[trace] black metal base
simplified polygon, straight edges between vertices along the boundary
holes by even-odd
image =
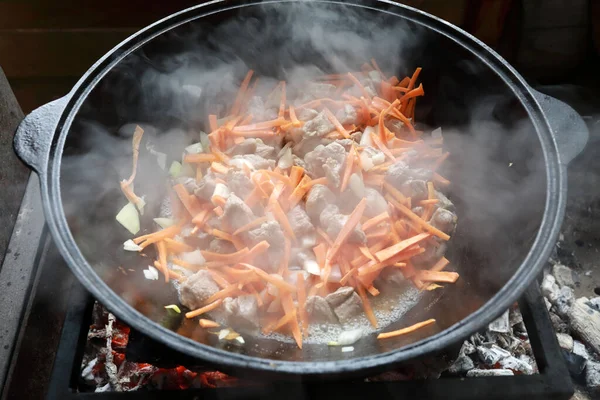
[[[134,399],[244,399],[331,399],[335,398],[354,399],[376,398],[385,399],[490,399],[541,399],[569,399],[573,393],[573,387],[553,331],[551,323],[538,286],[532,286],[519,303],[540,374],[527,376],[460,378],[447,378],[394,382],[277,382],[272,382],[260,387],[205,389],[192,389],[184,391],[144,391],[124,393],[77,393],[84,345],[87,335],[93,301],[79,283],[75,283],[71,293],[70,308],[66,318],[47,397],[48,400],[67,400],[84,399],[105,400],[121,398]]]

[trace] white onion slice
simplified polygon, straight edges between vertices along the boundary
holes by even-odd
[[[345,353],[346,352],[350,352],[354,351],[354,347],[352,346],[341,347],[341,352]]]
[[[158,224],[161,228],[165,229],[171,226],[176,224],[176,222],[174,219],[168,218],[153,218],[154,222]]]
[[[442,129],[443,128],[439,127],[433,130],[432,130],[431,134],[432,138],[437,139],[442,138]]]
[[[149,280],[158,280],[159,276],[158,271],[155,267],[151,266],[148,266],[148,269],[144,270],[143,271],[145,278]]]
[[[181,174],[182,170],[182,164],[177,161],[173,161],[169,169],[169,174],[174,178],[176,178]]]
[[[361,338],[363,334],[363,330],[361,329],[352,329],[354,330],[343,331],[338,337],[336,341],[336,343],[340,346],[347,346],[351,345],[355,343]]]
[[[203,265],[206,261],[202,254],[201,254],[200,250],[194,250],[196,251],[181,253],[180,256],[181,260],[187,263],[198,265]]]
[[[303,266],[304,270],[310,274],[314,275],[319,276],[321,275],[321,271],[319,266],[317,262],[314,260],[309,259],[304,261]]]
[[[131,233],[135,235],[139,232],[140,228],[140,224],[138,211],[132,203],[129,203],[123,207],[116,216],[116,220],[123,226]]]
[[[133,240],[129,239],[123,243],[123,249],[127,251],[140,252],[142,249],[143,248],[133,242]]]
[[[189,154],[198,154],[204,152],[204,147],[203,149],[202,143],[198,142],[190,145],[185,148],[185,152],[186,152]]]

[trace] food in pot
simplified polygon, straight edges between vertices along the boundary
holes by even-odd
[[[374,63],[359,73],[323,76],[294,89],[281,82],[265,97],[256,96],[252,71],[246,76],[227,115],[209,115],[209,132],[185,149],[181,164],[175,160],[171,166],[170,215],[159,215],[155,220],[161,229],[126,242],[125,250],[142,252],[152,244],[158,252],[153,266],[163,274],[165,281],[175,280],[181,304],[189,309],[186,318],[200,317],[201,327],[228,327],[224,338],[231,336],[231,329],[253,335],[278,333],[291,336],[301,348],[304,340],[311,340],[311,326],[337,326],[346,332],[342,343],[348,346],[347,336],[360,337],[353,328],[366,317],[374,329],[379,327],[377,315],[386,311],[372,308],[375,300],[406,289],[407,281],[419,290],[431,290],[442,287],[438,283],[455,283],[458,273],[444,271],[449,261],[443,257],[458,220],[452,203],[442,192],[450,183],[436,171],[448,156],[441,148],[443,141],[439,130],[433,135],[414,129],[414,109],[418,97],[424,95],[423,85],[416,85],[420,69],[405,79],[387,78]],[[133,140],[133,172],[120,186],[130,203],[117,219],[135,235],[139,229],[138,212],[143,212],[145,200],[133,191],[142,130],[137,128]],[[406,329],[380,335],[383,339],[404,334],[434,322],[430,320]]]

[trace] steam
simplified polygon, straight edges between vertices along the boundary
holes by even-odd
[[[319,75],[360,70],[362,64],[374,57],[385,72],[403,77],[423,60],[437,59],[437,54],[423,54],[421,48],[429,38],[420,28],[385,13],[360,10],[356,7],[303,2],[262,5],[224,13],[227,19],[219,23],[200,19],[163,34],[123,60],[103,80],[90,96],[73,126],[63,161],[61,181],[65,210],[78,244],[94,268],[114,289],[135,304],[147,293],[172,299],[175,293],[164,293],[164,285],[139,279],[139,275],[123,277],[114,265],[140,267],[138,254],[123,260],[122,243],[130,237],[113,222],[117,212],[126,202],[118,188],[118,182],[129,175],[131,168],[131,136],[136,123],[145,130],[135,190],[138,195],[144,195],[148,208],[142,222],[148,224],[156,216],[168,184],[166,175],[146,146],[167,154],[168,162],[180,159],[183,148],[198,141],[210,113],[225,115],[246,72],[252,68],[260,78],[255,94],[265,97],[282,79],[287,81],[291,99],[310,81]],[[495,288],[506,280],[525,253],[524,249],[536,233],[543,209],[545,178],[541,153],[532,150],[537,140],[527,117],[502,121],[496,114],[506,96],[491,95],[476,61],[465,61],[460,65],[461,73],[474,77],[471,85],[455,82],[451,75],[431,79],[431,87],[424,83],[425,95],[422,107],[417,104],[417,119],[425,132],[440,125],[444,128],[445,145],[453,155],[440,173],[452,181],[451,198],[458,207],[458,231],[451,245],[454,249],[453,265],[473,284],[467,293],[480,290],[482,284]],[[446,60],[438,59],[429,72],[424,68],[424,77],[444,69]],[[481,91],[475,101],[465,101],[467,87]],[[162,315],[160,308],[143,310],[151,316]]]

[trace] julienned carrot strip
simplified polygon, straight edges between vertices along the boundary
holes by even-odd
[[[399,100],[395,100],[394,102],[389,105],[386,109],[379,114],[379,126],[378,124],[379,132],[379,139],[384,143],[388,142],[387,141],[386,129],[385,124],[385,116],[401,102]]]
[[[206,261],[217,261],[229,263],[234,264],[241,258],[247,255],[249,251],[247,247],[234,253],[226,254],[218,253],[209,251],[201,250],[200,251],[202,255]]]
[[[412,98],[425,95],[424,94],[424,92],[422,84],[421,84],[416,88],[411,90],[406,93],[399,99],[401,103],[405,102]]]
[[[293,126],[298,127],[300,127],[302,124],[297,118],[294,107],[290,105],[289,110],[290,119],[291,119]]]
[[[375,273],[381,270],[387,266],[392,265],[400,261],[404,261],[409,259],[415,256],[423,253],[425,249],[420,247],[414,246],[416,247],[411,247],[402,252],[395,255],[391,258],[385,261],[379,262],[371,261],[365,265],[358,268],[358,276],[364,277]],[[375,279],[376,275],[372,278]]]
[[[306,293],[306,289],[304,275],[301,271],[297,275],[297,292],[298,308],[300,316],[300,320],[302,327],[302,332],[305,338],[308,334],[308,318],[306,310],[306,300],[307,298]]]
[[[365,231],[369,230],[369,229],[378,225],[381,223],[390,219],[390,216],[387,211],[369,219],[362,224],[361,225],[362,230]]]
[[[196,203],[193,199],[196,199],[196,197],[191,197],[186,188],[181,184],[177,184],[173,186],[173,189],[176,193],[179,199],[191,216],[197,215],[200,211],[198,205],[200,204],[193,204]]]
[[[358,204],[349,216],[346,222],[340,231],[332,246],[329,250],[327,254],[326,261],[331,262],[336,255],[342,245],[358,224],[366,207],[366,198],[363,198]]]
[[[346,157],[346,160],[343,174],[340,186],[340,192],[344,192],[346,189],[348,185],[350,177],[351,176],[354,163],[354,152],[350,151],[349,151]]]
[[[431,236],[431,234],[427,233],[422,233],[413,237],[402,241],[391,246],[376,253],[375,252],[375,256],[380,262],[384,262],[403,251],[416,244],[417,244]]]
[[[421,280],[427,282],[437,282],[454,283],[459,278],[459,274],[455,272],[437,271],[426,270],[422,270],[417,273],[417,277]]]
[[[245,225],[239,228],[235,231],[233,233],[234,236],[239,234],[253,229],[263,224],[263,223],[268,221],[268,217],[264,216],[256,219]]]
[[[402,204],[397,203],[393,205],[402,213],[411,220],[427,231],[436,236],[437,236],[443,240],[449,240],[450,236],[438,229],[434,227],[425,221],[411,210]]]
[[[210,114],[208,118],[209,122],[209,129],[211,133],[212,133],[216,132],[218,128],[217,117],[215,114]]]
[[[164,241],[160,241],[156,243],[156,244],[158,256],[158,261],[161,266],[162,266],[165,278],[165,282],[169,282],[169,273],[167,263],[167,254],[166,245]]]
[[[132,140],[133,160],[132,172],[129,178],[126,180],[121,181],[120,185],[123,192],[127,199],[131,202],[140,210],[142,210],[144,205],[144,201],[134,193],[133,189],[130,187],[136,177],[138,160],[139,156],[139,149],[141,141],[144,131],[140,126],[136,125],[133,136]]]
[[[324,111],[326,115],[330,121],[336,128],[337,131],[345,138],[349,139],[350,137],[349,133],[346,130],[343,126],[335,116],[329,109],[325,108]]]
[[[227,175],[227,172],[230,170],[226,166],[218,162],[212,162],[211,165],[211,170],[215,172],[223,175]]]
[[[380,293],[380,291],[372,285],[371,285],[365,289],[373,296],[378,296]]]
[[[435,323],[437,321],[434,319],[430,319],[425,321],[412,325],[406,328],[384,333],[380,333],[377,337],[377,339],[385,339],[404,335],[415,331],[419,329],[430,325]]]
[[[199,325],[203,328],[216,328],[220,326],[220,324],[214,321],[206,319],[200,319],[199,321]]]
[[[224,289],[230,286],[231,286],[231,282],[228,281],[222,274],[217,271],[213,270],[208,270],[208,271],[212,278],[217,284],[221,289]]]
[[[366,316],[370,322],[373,327],[377,329],[378,325],[376,317],[371,307],[370,303],[363,287],[361,284],[358,284],[356,288],[360,297],[361,297],[364,310]]]
[[[448,186],[450,183],[450,181],[445,178],[437,173],[435,171],[433,175],[434,182],[435,182],[443,186]]]
[[[299,325],[297,319],[297,314],[296,309],[294,305],[291,293],[287,293],[282,296],[282,305],[285,313],[290,314],[294,316],[291,321],[291,328],[292,334],[299,348],[302,349],[302,336]]]
[[[167,249],[174,253],[189,252],[190,252],[194,251],[194,247],[193,247],[182,242],[176,241],[170,238],[167,238],[163,240],[167,247]]]
[[[212,303],[198,309],[189,312],[185,314],[186,318],[190,319],[205,313],[213,310],[220,306],[222,302],[222,298]]]
[[[449,264],[449,260],[444,257],[443,257],[435,263],[430,269],[432,271],[441,271]]]
[[[205,219],[206,215],[210,212],[210,209],[208,208],[203,208],[198,214],[192,218],[192,223],[196,224],[197,225],[201,225],[205,223]]]
[[[265,252],[270,246],[270,245],[267,241],[263,240],[252,247],[249,252],[245,256],[248,261],[252,263],[253,259]]]
[[[367,246],[361,246],[360,245],[359,250],[363,256],[370,260],[375,261],[377,260],[375,258]]]
[[[217,157],[213,154],[205,153],[200,153],[198,154],[188,154],[184,156],[184,162],[189,163],[210,163],[216,161],[217,161]]]
[[[142,247],[146,246],[164,239],[168,237],[173,237],[180,232],[183,225],[182,221],[177,224],[156,232],[138,237],[133,239],[134,242]]]
[[[210,304],[223,299],[227,297],[232,297],[230,296],[239,291],[237,283],[232,283],[231,285],[223,289],[209,297],[205,302],[206,303]]]
[[[235,127],[232,131],[234,133],[250,132],[255,131],[260,131],[280,126],[288,122],[283,118],[279,118],[272,120],[249,125]]]
[[[206,233],[208,233],[219,238],[230,242],[234,244],[234,245],[238,251],[243,249],[245,247],[241,241],[239,239],[228,233],[220,230],[215,229],[211,229],[211,230]]]
[[[239,112],[243,101],[245,97],[246,92],[254,71],[253,70],[249,70],[241,84],[235,99],[234,104],[231,110],[230,115],[237,115]]]
[[[369,94],[364,86],[352,73],[348,73],[348,76],[351,80],[361,91],[366,99],[370,99],[371,96]]]
[[[221,216],[222,216],[224,212],[222,207],[220,206],[218,206],[214,208],[213,211],[216,215],[220,217]]]
[[[284,231],[293,241],[296,241],[296,237],[292,227],[285,213],[279,204],[279,202],[274,202],[270,207],[273,214],[277,220],[282,226]]]
[[[286,97],[286,84],[285,80],[280,82],[281,88],[281,93],[279,110],[278,117],[282,119],[284,118],[285,111]]]
[[[282,276],[287,276],[288,270],[291,254],[291,242],[289,238],[285,237],[284,240],[284,254],[279,267],[278,273]]]
[[[273,274],[269,274],[261,269],[247,263],[238,263],[242,266],[248,268],[252,270],[260,277],[267,282],[272,284],[279,289],[284,291],[288,291],[293,293],[296,291],[296,287],[284,281],[282,277],[278,275]]]
[[[232,132],[232,135],[244,138],[244,137],[253,138],[268,138],[273,137],[277,135],[277,132],[273,131],[265,130],[256,130],[258,131],[238,132]]]
[[[434,205],[439,203],[439,199],[425,199],[427,200],[422,200],[417,203],[422,206],[430,205]]]
[[[392,162],[396,162],[396,158],[395,157],[391,152],[389,148],[385,145],[381,138],[377,136],[374,132],[371,132],[371,137],[373,141],[376,145],[387,157],[391,159]]]
[[[329,237],[326,232],[325,232],[319,227],[317,227],[316,230],[317,234],[322,237],[325,242],[326,242],[329,247],[333,246],[333,241]]]
[[[273,327],[269,327],[269,331],[277,331],[288,324],[295,318],[296,318],[296,314],[295,313],[291,313],[287,314],[287,313],[279,319],[275,324]]]
[[[322,243],[312,248],[315,255],[317,263],[318,263],[321,268],[324,266],[327,249],[327,245],[324,243]]]

